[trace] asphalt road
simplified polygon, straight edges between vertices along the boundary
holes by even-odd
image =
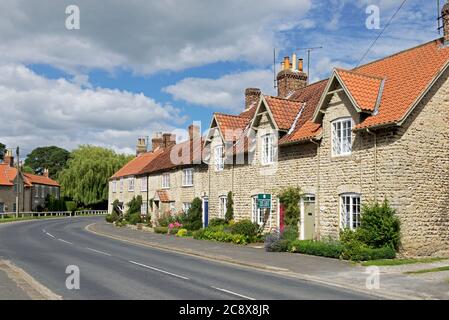
[[[38,221],[6,225],[0,225],[0,259],[6,259],[23,269],[42,284],[65,299],[115,299],[198,300],[220,299],[218,300],[245,299],[267,300],[286,299],[302,300],[317,299],[336,299],[340,300],[355,299],[368,299],[372,297],[337,288],[300,280],[272,273],[202,259],[176,253],[172,253],[131,244],[95,235],[85,230],[86,226],[102,218],[76,218]],[[72,264],[80,269],[80,289],[69,290],[66,286],[66,268]]]

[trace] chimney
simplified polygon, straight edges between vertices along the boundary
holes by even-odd
[[[136,156],[140,156],[142,154],[146,153],[148,150],[148,145],[146,139],[147,138],[139,138],[137,143],[136,150]]]
[[[249,109],[251,107],[259,102],[261,95],[261,90],[257,88],[249,88],[245,90],[245,110]]]
[[[168,148],[174,145],[176,145],[176,135],[174,134],[168,133],[164,133],[163,136],[163,140],[164,148]]]
[[[49,178],[49,170],[48,169],[44,169],[43,172],[43,176]]]
[[[14,156],[12,154],[12,150],[8,149],[5,154],[4,159],[4,163],[11,167],[14,167]]]
[[[448,1],[443,7],[442,12],[443,27],[444,39],[444,43],[445,45],[449,45],[449,0]]]
[[[199,138],[200,136],[200,127],[196,125],[190,125],[188,129],[189,134],[189,138],[191,141]]]
[[[289,57],[285,57],[283,63],[283,67],[277,76],[278,93],[278,97],[285,98],[295,91],[303,88],[307,86],[308,80],[308,76],[303,70],[303,63],[302,59],[299,60],[298,69],[296,69],[296,53],[292,56],[295,61],[291,68]]]
[[[152,150],[154,151],[158,149],[164,148],[164,142],[162,134],[162,132],[159,132],[155,133],[152,139]]]

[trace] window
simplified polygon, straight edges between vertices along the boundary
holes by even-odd
[[[143,192],[147,192],[148,190],[148,177],[142,177],[141,180],[141,191]]]
[[[167,189],[171,188],[170,187],[170,174],[168,173],[164,173],[162,176],[162,188]]]
[[[143,201],[141,207],[141,215],[147,215],[148,213],[148,203],[147,201]]]
[[[183,186],[193,186],[193,169],[186,169],[184,170],[183,171]]]
[[[223,171],[224,169],[224,148],[221,144],[220,146],[215,147],[214,152],[215,170],[218,171]]]
[[[174,214],[176,209],[175,203],[173,202],[171,202],[170,205],[170,210],[172,214]]]
[[[36,185],[34,187],[35,194],[35,198],[39,198],[39,187],[40,186]]]
[[[187,214],[188,211],[191,207],[191,203],[187,202],[183,203],[183,212]]]
[[[339,156],[350,155],[352,151],[352,122],[350,118],[346,118],[344,119],[340,119],[332,122],[332,148],[333,156]]]
[[[112,192],[115,193],[117,192],[117,183],[115,179],[113,182],[112,180]]]
[[[45,186],[42,185],[41,188],[41,198],[43,198],[44,200],[45,196]]]
[[[227,196],[221,196],[219,199],[219,214],[218,218],[223,219],[226,217],[227,203]]]
[[[15,203],[13,203],[13,211],[11,212],[16,212],[17,210],[17,204]]]
[[[252,221],[260,225],[263,225],[265,221],[265,214],[267,209],[259,209],[257,205],[258,200],[258,196],[254,196],[252,199]]]
[[[133,192],[134,191],[134,187],[135,179],[133,178],[129,178],[128,181],[128,190],[129,192]]]
[[[120,193],[123,193],[124,187],[124,181],[123,177],[120,181]]]
[[[267,134],[262,137],[262,164],[264,165],[268,165],[273,163],[274,162],[276,149],[274,145],[274,135],[272,134]]]
[[[341,196],[341,225],[342,229],[349,229],[353,230],[357,229],[360,225],[360,195],[354,194],[346,194]]]

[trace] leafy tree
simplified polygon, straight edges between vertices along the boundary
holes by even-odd
[[[4,144],[0,143],[0,160],[3,160],[4,155],[6,150],[6,146]]]
[[[303,194],[300,188],[294,187],[289,187],[282,190],[278,195],[281,204],[283,204],[285,209],[284,214],[284,221],[286,226],[290,226],[296,228],[296,231],[300,218],[300,209],[299,205],[301,198]]]
[[[227,223],[234,219],[234,210],[233,206],[234,204],[233,199],[233,195],[231,191],[230,191],[227,196],[227,205],[225,219]]]
[[[72,198],[73,200],[86,206],[94,205],[108,200],[108,179],[117,171],[133,158],[132,157],[116,154],[114,151],[100,147],[84,145],[73,151],[72,152],[66,168],[59,173],[58,178],[64,195]]]
[[[31,153],[27,155],[25,162],[25,166],[31,167],[35,174],[43,174],[44,169],[48,169],[50,177],[56,177],[59,172],[65,167],[68,160],[71,154],[66,150],[55,146],[51,146],[49,147],[42,147],[34,149]]]
[[[26,166],[26,165],[22,167],[21,170],[24,173],[34,174],[35,173],[33,169],[29,166]]]
[[[183,220],[184,224],[184,226],[187,230],[194,231],[198,230],[202,228],[202,200],[199,198],[195,198],[192,202],[191,206]]]
[[[138,195],[137,197],[133,197],[133,199],[126,205],[128,206],[127,215],[138,213],[140,214],[141,210],[142,202],[142,196]]]

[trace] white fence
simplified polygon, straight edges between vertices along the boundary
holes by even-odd
[[[82,211],[76,211],[72,213],[71,211],[48,212],[21,212],[19,213],[19,217],[23,218],[28,217],[37,217],[58,216],[75,216],[96,215],[105,215],[107,214],[107,210],[84,210]],[[0,213],[0,219],[4,219],[6,216],[9,217],[15,217],[17,213],[13,213],[9,212],[10,213]]]

